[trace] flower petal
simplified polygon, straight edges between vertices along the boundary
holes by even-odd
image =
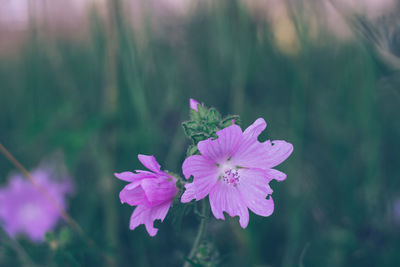
[[[190,99],[190,108],[196,111],[198,111],[197,104],[198,106],[199,102],[191,98]]]
[[[273,200],[271,196],[267,197],[269,198],[258,198],[250,197],[246,203],[251,211],[258,215],[268,217],[266,216],[270,216],[273,213],[274,209],[274,204]],[[251,203],[250,205],[247,203]]]
[[[121,180],[134,183],[139,182],[143,179],[148,178],[154,178],[158,177],[152,172],[144,171],[140,170],[136,170],[134,171],[138,173],[133,173],[128,171],[120,173],[114,173],[114,176]]]
[[[181,202],[184,203],[190,202],[193,198],[197,201],[202,199],[208,195],[217,181],[218,177],[219,176],[215,176],[209,179],[205,178],[206,179],[196,179],[191,183],[186,184],[185,187],[185,191],[181,198]]]
[[[223,182],[218,182],[210,193],[209,196],[211,209],[214,215],[218,219],[225,219],[223,212],[227,212],[231,217],[239,216],[239,222],[242,228],[246,228],[248,224],[249,220],[249,214],[248,209],[239,192],[236,187],[226,184]]]
[[[253,125],[246,129],[246,136],[244,133],[242,141],[239,145],[237,149],[231,159],[232,164],[243,167],[250,168],[260,168],[266,170],[271,168],[279,164],[285,160],[291,154],[293,150],[293,146],[289,143],[282,140],[277,140],[272,142],[268,141],[261,143],[257,140],[257,135],[263,127],[263,125],[258,119]]]
[[[244,201],[249,195],[258,196],[264,199],[268,195],[273,193],[273,191],[269,185],[269,179],[267,178],[266,171],[259,169],[239,169],[240,183],[238,186],[238,189],[242,194]]]
[[[157,205],[162,203],[166,201],[171,201],[174,197],[178,191],[175,185],[175,180],[171,177],[161,177],[156,179],[146,179],[141,182],[141,186],[143,189],[151,205]]]
[[[133,212],[130,219],[130,229],[133,230],[138,226],[141,224],[142,224],[145,222],[145,218],[148,216],[147,212],[150,208],[147,207],[143,205],[139,205],[141,206],[137,206]]]
[[[216,164],[212,161],[205,157],[199,155],[195,155],[187,158],[184,162],[182,166],[182,172],[187,180],[191,175],[195,176],[193,182],[185,185],[186,190],[182,196],[181,201],[185,203],[190,201],[194,198],[197,200],[204,198],[210,191],[217,181],[218,179],[218,168]]]
[[[145,167],[154,172],[159,173],[161,172],[159,163],[156,161],[155,157],[151,155],[151,156],[139,154],[138,157],[139,160]]]
[[[163,221],[170,207],[171,202],[167,202],[157,206],[151,208],[141,205],[136,208],[135,209],[130,219],[130,229],[133,230],[141,224],[145,224],[146,229],[150,236],[155,236],[159,230],[156,228],[154,228],[154,222],[157,218]]]
[[[218,172],[218,168],[215,162],[212,161],[200,155],[194,155],[185,159],[182,166],[182,171],[186,179],[188,179],[192,174],[194,178],[197,178],[206,177],[213,174],[217,174]]]
[[[135,174],[131,172],[127,171],[126,172],[116,173],[114,173],[114,176],[121,180],[129,182],[133,181],[135,178]]]
[[[198,143],[198,148],[202,155],[207,157],[211,159],[216,163],[220,164],[230,158],[235,151],[242,138],[242,132],[241,128],[237,125],[234,124],[221,130],[217,132],[218,138],[214,140],[210,139],[205,140]]]
[[[264,131],[267,125],[264,119],[262,118],[258,118],[255,122],[246,129],[243,134],[243,139],[257,139],[261,132]]]
[[[196,199],[196,188],[197,187],[193,186],[193,183],[189,183],[185,185],[185,190],[181,197],[181,202],[183,203],[187,203],[194,199]]]
[[[127,203],[132,206],[141,205],[147,205],[150,203],[149,202],[146,197],[144,190],[140,187],[136,187],[132,189],[128,189],[129,185],[127,185],[120,193],[119,195],[121,203]]]
[[[286,174],[280,171],[273,169],[267,169],[269,170],[265,170],[266,175],[269,180],[273,180],[272,179],[279,181],[282,181],[286,179]]]
[[[263,118],[259,118],[243,132],[243,137],[234,154],[231,159],[233,165],[234,164],[242,167],[253,168],[262,168],[264,167],[258,164],[260,160],[266,153],[268,146],[258,141],[258,137],[261,132],[266,128],[266,123]]]
[[[141,186],[141,181],[143,180],[137,180],[135,181],[134,181],[125,186],[125,189],[130,190],[135,188],[139,186],[140,184]]]
[[[267,154],[268,158],[265,163],[270,168],[277,166],[289,157],[293,150],[293,145],[283,140],[275,140],[273,141],[272,142],[272,146],[269,150]]]
[[[240,169],[240,183],[237,187],[247,207],[252,211],[257,214],[261,216],[267,216],[271,215],[274,209],[273,199],[270,197],[266,199],[269,194],[272,194],[272,190],[269,185],[269,180],[266,176],[265,171],[261,170],[253,169]]]

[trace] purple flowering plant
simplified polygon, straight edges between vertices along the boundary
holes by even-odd
[[[26,236],[31,240],[35,242],[41,242],[45,240],[46,233],[53,230],[61,217],[59,211],[56,207],[38,188],[19,173],[14,173],[9,176],[8,184],[0,188],[0,221],[6,232],[12,237],[22,234]],[[64,210],[67,206],[67,195],[73,193],[73,186],[72,181],[64,169],[62,172],[60,167],[57,171],[55,165],[43,163],[31,172],[37,184],[41,186]]]
[[[154,156],[138,155],[139,159],[145,167],[146,167],[151,171],[136,170],[136,173],[128,172],[116,173],[115,176],[121,180],[129,182],[120,193],[120,197],[121,203],[127,203],[133,206],[137,206],[132,215],[130,221],[130,229],[133,230],[140,224],[144,224],[149,235],[152,236],[156,235],[158,229],[153,227],[153,222],[157,219],[164,220],[171,205],[172,201],[178,190],[175,185],[176,181],[176,178],[161,170],[159,165]]]
[[[243,131],[240,126],[240,118],[236,115],[230,115],[223,118],[215,108],[209,108],[190,98],[190,119],[182,124],[185,133],[193,143],[188,147],[182,167],[183,178],[168,171],[163,171],[154,156],[138,155],[140,161],[148,170],[137,170],[133,172],[114,173],[116,177],[129,183],[120,192],[121,203],[125,203],[136,207],[131,215],[130,226],[131,231],[143,223],[150,236],[156,235],[158,230],[153,226],[155,219],[163,221],[172,205],[190,204],[199,216],[201,221],[197,235],[185,265],[196,264],[202,264],[202,252],[208,251],[201,247],[210,210],[216,219],[225,219],[224,212],[233,217],[238,216],[240,226],[245,229],[249,222],[249,210],[260,216],[270,216],[274,210],[274,203],[272,197],[272,190],[269,184],[271,180],[282,181],[286,179],[286,174],[274,168],[288,158],[294,149],[291,143],[281,140],[259,142],[258,137],[266,128],[266,123],[263,118],[259,118]],[[201,213],[197,209],[196,202],[204,199],[208,196],[209,204],[203,200]]]

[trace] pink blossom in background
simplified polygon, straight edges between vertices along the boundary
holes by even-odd
[[[224,210],[231,216],[238,216],[241,227],[247,227],[249,219],[248,209],[261,216],[270,216],[274,209],[274,204],[271,196],[268,196],[273,192],[268,183],[273,179],[280,181],[287,179],[285,174],[272,168],[283,162],[293,152],[293,147],[290,143],[280,140],[260,142],[257,139],[259,135],[266,127],[265,119],[259,118],[243,132],[238,125],[232,125],[217,132],[218,138],[214,140],[210,139],[198,142],[198,148],[201,154],[188,157],[184,162],[182,167],[183,173],[187,180],[192,174],[194,178],[193,182],[185,185],[186,190],[182,196],[181,201],[185,203],[194,199],[198,201],[208,195],[213,214],[218,219],[224,219]]]
[[[197,105],[198,107],[199,103],[199,102],[191,98],[190,99],[190,108],[194,110],[198,111]]]
[[[33,241],[43,241],[46,232],[52,230],[56,225],[60,217],[60,215],[55,205],[48,200],[33,184],[20,174],[12,174],[9,178],[9,184],[0,188],[0,222],[8,234],[12,237],[22,233],[27,235]],[[39,167],[31,173],[36,182],[42,186],[63,208],[66,208],[66,194],[71,193],[73,189],[72,183],[65,173],[57,173],[58,182],[54,177],[55,171],[49,166],[47,167]]]
[[[153,224],[156,219],[163,221],[171,205],[172,201],[178,190],[176,187],[176,178],[173,177],[161,170],[159,165],[154,156],[138,155],[138,157],[142,164],[151,171],[135,170],[136,173],[129,172],[115,173],[115,176],[121,180],[129,182],[120,193],[120,197],[121,203],[127,203],[132,206],[137,206],[134,211],[130,219],[130,229],[133,230],[141,224],[145,225],[146,229],[150,236],[156,236],[158,229],[154,228]]]
[[[393,218],[395,222],[400,224],[400,197],[399,197],[395,199],[392,207],[393,211]]]

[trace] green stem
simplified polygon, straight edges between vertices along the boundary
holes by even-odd
[[[188,257],[189,260],[193,260],[193,258],[195,255],[202,240],[203,236],[204,235],[207,223],[207,203],[204,201],[207,201],[203,199],[202,204],[202,208],[200,220],[201,220],[198,230],[197,235],[194,242],[191,250]],[[184,267],[190,267],[192,264],[188,261],[186,261],[183,266]]]
[[[37,266],[32,260],[24,249],[18,242],[16,239],[10,237],[1,226],[0,228],[0,240],[2,244],[8,245],[13,249],[14,249],[18,256],[20,260],[22,266],[33,267]]]

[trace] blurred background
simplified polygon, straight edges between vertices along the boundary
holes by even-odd
[[[224,115],[239,114],[244,128],[261,116],[269,123],[262,139],[283,139],[294,144],[294,153],[278,169],[288,174],[287,181],[272,183],[275,211],[268,219],[251,214],[249,226],[243,231],[234,217],[225,222],[212,220],[208,226],[209,248],[222,266],[399,266],[400,262],[400,80],[400,8],[397,0],[321,0],[317,1],[263,0],[149,0],[145,1],[81,0],[0,0],[0,141],[30,171],[45,158],[60,151],[75,185],[75,195],[69,198],[68,212],[80,225],[96,247],[77,237],[61,221],[54,231],[53,242],[34,243],[23,237],[0,242],[0,266],[96,266],[109,265],[102,257],[106,254],[115,266],[181,266],[191,247],[199,221],[190,209],[182,218],[173,209],[163,223],[156,223],[160,230],[155,238],[149,237],[143,225],[134,231],[128,229],[132,207],[120,204],[118,194],[125,184],[113,177],[112,173],[143,168],[137,159],[137,153],[154,154],[164,168],[180,174],[189,140],[185,138],[180,122],[189,119],[189,97],[217,108]],[[1,155],[0,160],[0,183],[5,186],[8,174],[16,169]]]

